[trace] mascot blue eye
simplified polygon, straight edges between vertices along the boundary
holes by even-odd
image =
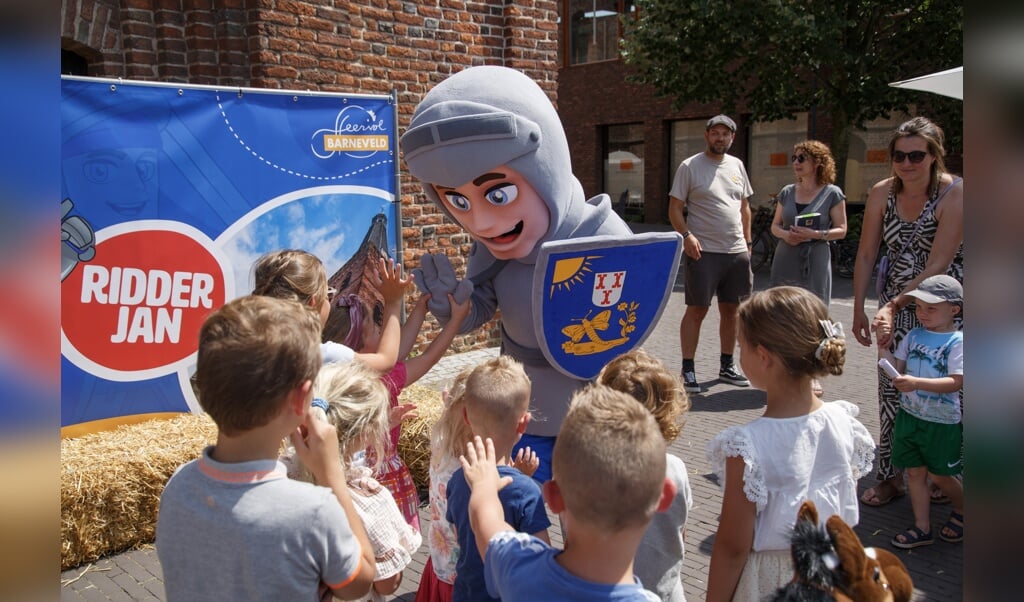
[[[113,176],[117,168],[117,164],[111,160],[105,159],[92,159],[85,161],[82,168],[85,176],[90,182],[97,184],[103,184],[110,180]]]
[[[460,211],[470,211],[470,204],[468,199],[463,195],[453,192],[446,192],[444,195],[449,204],[456,209]]]
[[[498,206],[506,205],[515,201],[518,195],[518,187],[514,184],[504,184],[488,190],[485,194],[485,198],[491,203]]]

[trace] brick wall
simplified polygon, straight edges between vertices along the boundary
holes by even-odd
[[[539,83],[555,102],[557,95],[557,2],[553,0],[503,1],[405,0],[61,0],[61,45],[88,60],[88,75],[198,84],[379,94],[397,93],[400,132],[404,130],[420,98],[438,82],[469,65],[500,64],[520,69]],[[403,169],[400,187],[404,265],[415,269],[421,252],[445,252],[461,271],[472,239],[423,196],[420,186]],[[460,351],[494,344],[498,340],[495,322],[455,341],[453,348]],[[421,335],[421,342],[432,338],[437,326],[431,321]]]

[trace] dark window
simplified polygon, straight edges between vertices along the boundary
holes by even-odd
[[[568,49],[562,44],[563,61],[567,50],[568,56],[568,64],[580,64],[608,60],[619,59],[619,41],[622,36],[620,17],[627,15],[633,17],[637,13],[633,0],[563,0],[560,6],[561,10],[560,22],[564,22],[563,35],[568,41]]]
[[[605,129],[604,191],[611,196],[616,212],[629,221],[643,221],[644,215],[644,127],[642,123],[607,125]]]
[[[61,49],[61,74],[70,75],[84,76],[88,75],[88,63],[86,59],[73,51]]]

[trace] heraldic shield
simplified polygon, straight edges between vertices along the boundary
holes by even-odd
[[[532,291],[535,331],[542,350],[549,363],[568,376],[583,380],[593,379],[608,361],[641,345],[658,321],[669,298],[676,276],[682,251],[682,237],[676,232],[642,234],[626,237],[604,235],[543,243],[537,260]]]

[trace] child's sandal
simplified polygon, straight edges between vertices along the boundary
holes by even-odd
[[[963,538],[964,523],[962,514],[955,511],[951,513],[950,517],[939,532],[939,537],[946,542],[955,543],[961,542]],[[951,537],[945,533],[948,531],[954,534]],[[956,520],[959,524],[952,521]]]
[[[905,549],[910,549],[933,544],[934,539],[931,533],[926,533],[912,524],[905,532],[896,535],[891,541],[892,545],[898,548]],[[903,537],[903,542],[898,538]]]

